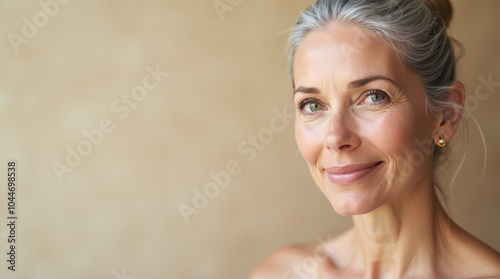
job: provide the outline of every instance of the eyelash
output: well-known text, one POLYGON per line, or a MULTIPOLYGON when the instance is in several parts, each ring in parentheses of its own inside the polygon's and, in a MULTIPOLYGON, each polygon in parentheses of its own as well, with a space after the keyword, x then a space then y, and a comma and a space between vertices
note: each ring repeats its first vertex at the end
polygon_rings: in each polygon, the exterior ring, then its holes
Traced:
MULTIPOLYGON (((385 96, 384 100, 377 102, 369 104, 369 105, 374 106, 378 106, 385 105, 390 99, 389 95, 385 92, 379 89, 371 89, 373 90, 366 91, 363 95, 363 100, 367 98, 369 96, 374 95, 376 94, 385 96)), ((304 108, 307 104, 314 102, 318 102, 320 105, 324 106, 322 102, 321 103, 318 99, 312 98, 308 98, 298 103, 298 107, 301 112, 305 114, 312 114, 310 113, 305 113, 304 108)))

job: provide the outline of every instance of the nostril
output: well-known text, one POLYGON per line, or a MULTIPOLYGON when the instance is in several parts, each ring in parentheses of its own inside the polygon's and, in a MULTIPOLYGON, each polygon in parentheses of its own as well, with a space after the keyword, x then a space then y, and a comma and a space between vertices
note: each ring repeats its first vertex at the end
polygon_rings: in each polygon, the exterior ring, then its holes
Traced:
POLYGON ((351 147, 351 145, 347 144, 341 146, 340 145, 339 150, 341 150, 351 147))

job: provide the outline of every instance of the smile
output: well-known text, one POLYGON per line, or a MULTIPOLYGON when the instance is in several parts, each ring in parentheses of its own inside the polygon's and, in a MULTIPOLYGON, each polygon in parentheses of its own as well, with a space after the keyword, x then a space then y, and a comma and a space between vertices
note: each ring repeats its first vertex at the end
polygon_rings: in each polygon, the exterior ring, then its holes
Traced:
POLYGON ((375 162, 364 164, 357 164, 349 165, 338 167, 334 167, 326 168, 325 171, 330 181, 335 184, 349 184, 357 182, 361 180, 368 175, 373 171, 380 165, 384 162, 380 161, 379 162, 375 162))

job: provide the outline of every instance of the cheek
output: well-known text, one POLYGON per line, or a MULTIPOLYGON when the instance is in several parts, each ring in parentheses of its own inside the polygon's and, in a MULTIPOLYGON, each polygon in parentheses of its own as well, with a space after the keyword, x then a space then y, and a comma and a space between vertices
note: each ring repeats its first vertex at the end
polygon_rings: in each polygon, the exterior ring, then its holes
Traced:
POLYGON ((391 113, 385 115, 385 117, 378 119, 376 124, 372 130, 372 135, 369 137, 374 141, 374 146, 377 146, 385 152, 383 153, 395 154, 405 150, 409 145, 413 137, 412 133, 413 121, 407 115, 403 115, 399 113, 391 113))
POLYGON ((301 154, 306 161, 310 165, 314 165, 318 158, 323 148, 324 143, 322 129, 321 125, 318 123, 314 123, 310 122, 306 123, 297 121, 295 125, 295 136, 298 148, 301 154))
POLYGON ((320 170, 318 170, 317 163, 322 152, 324 148, 324 127, 318 123, 319 121, 310 122, 306 122, 296 121, 295 128, 295 134, 297 145, 302 156, 307 163, 313 179, 320 189, 325 195, 327 194, 324 187, 325 183, 323 179, 322 174, 320 170))
POLYGON ((364 140, 369 142, 369 145, 380 151, 390 157, 400 155, 410 149, 414 146, 414 140, 422 133, 417 121, 422 117, 419 112, 413 110, 411 106, 401 106, 399 107, 395 107, 382 113, 382 114, 366 118, 360 122, 360 133, 364 139, 364 140))
POLYGON ((428 126, 425 121, 426 117, 417 111, 410 108, 403 110, 389 112, 374 123, 371 135, 366 137, 372 141, 372 146, 376 147, 380 152, 384 154, 388 161, 387 179, 388 184, 395 185, 400 185, 418 181, 422 178, 428 166, 431 153, 426 151, 427 146, 422 146, 419 142, 430 135, 428 131, 428 126))

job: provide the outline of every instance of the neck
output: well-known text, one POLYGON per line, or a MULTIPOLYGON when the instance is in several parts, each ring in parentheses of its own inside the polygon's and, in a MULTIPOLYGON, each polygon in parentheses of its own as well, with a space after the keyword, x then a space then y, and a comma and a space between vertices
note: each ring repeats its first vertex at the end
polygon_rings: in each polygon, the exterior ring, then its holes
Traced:
POLYGON ((393 278, 401 278, 407 275, 428 276, 430 270, 433 274, 438 267, 437 258, 440 252, 440 241, 446 238, 442 236, 447 233, 448 224, 449 220, 436 195, 431 185, 430 175, 402 198, 367 214, 354 216, 354 232, 353 244, 357 247, 353 264, 364 269, 370 278, 382 278, 386 275, 393 278), (427 270, 422 274, 416 274, 414 270, 427 270), (412 273, 408 274, 410 269, 412 273))

